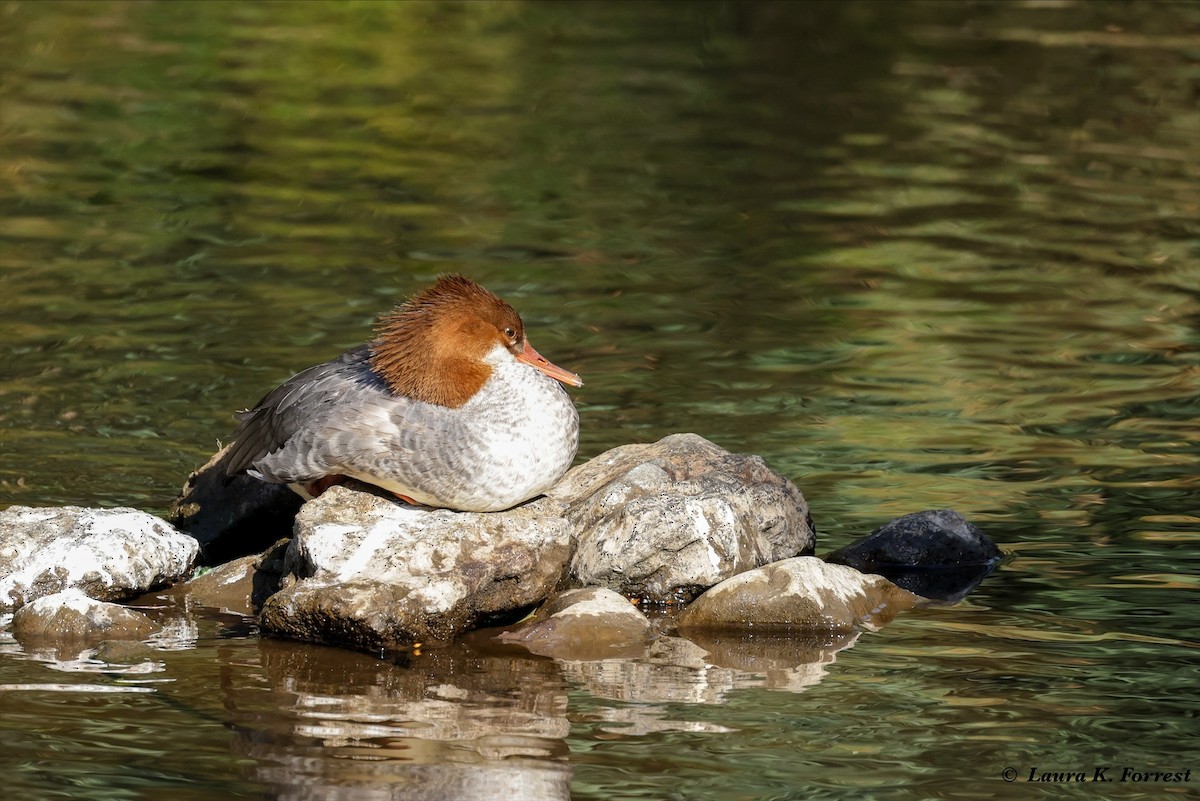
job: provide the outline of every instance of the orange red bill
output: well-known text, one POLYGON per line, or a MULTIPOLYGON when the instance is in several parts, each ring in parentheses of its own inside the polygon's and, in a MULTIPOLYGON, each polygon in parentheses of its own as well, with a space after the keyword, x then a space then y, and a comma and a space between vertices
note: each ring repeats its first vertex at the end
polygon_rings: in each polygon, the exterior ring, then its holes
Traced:
POLYGON ((517 354, 516 359, 534 367, 549 377, 571 386, 580 387, 584 384, 578 375, 559 367, 548 360, 535 350, 526 339, 522 351, 517 354))

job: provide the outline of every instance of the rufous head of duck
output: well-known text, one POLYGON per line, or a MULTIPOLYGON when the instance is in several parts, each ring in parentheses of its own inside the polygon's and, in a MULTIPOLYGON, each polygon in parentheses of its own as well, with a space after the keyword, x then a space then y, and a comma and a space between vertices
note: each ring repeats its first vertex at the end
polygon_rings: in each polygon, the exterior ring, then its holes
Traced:
POLYGON ((415 400, 452 408, 463 406, 489 380, 494 369, 490 361, 507 353, 515 360, 534 367, 550 378, 578 388, 583 383, 579 376, 555 365, 543 357, 529 344, 521 317, 508 303, 468 278, 455 274, 441 277, 434 285, 419 293, 381 317, 376 329, 377 337, 370 345, 370 365, 392 392, 415 400))

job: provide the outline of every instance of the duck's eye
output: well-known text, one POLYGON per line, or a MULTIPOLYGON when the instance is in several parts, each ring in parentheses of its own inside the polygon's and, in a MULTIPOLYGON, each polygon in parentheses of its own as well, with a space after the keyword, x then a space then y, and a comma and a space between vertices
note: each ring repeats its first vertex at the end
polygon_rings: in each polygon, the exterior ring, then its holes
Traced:
POLYGON ((503 335, 511 341, 515 342, 516 336, 516 330, 510 326, 503 329, 503 335))

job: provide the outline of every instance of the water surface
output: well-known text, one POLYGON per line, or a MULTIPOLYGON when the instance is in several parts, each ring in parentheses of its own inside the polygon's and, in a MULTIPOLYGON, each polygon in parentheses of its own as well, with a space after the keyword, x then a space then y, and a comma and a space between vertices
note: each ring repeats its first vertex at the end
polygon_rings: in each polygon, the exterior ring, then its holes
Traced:
POLYGON ((232 414, 291 373, 364 340, 377 313, 445 271, 463 271, 515 303, 541 353, 583 376, 581 460, 620 444, 693 430, 732 450, 761 454, 809 498, 824 553, 904 512, 951 506, 977 523, 1015 557, 961 605, 912 613, 852 643, 663 643, 640 658, 576 664, 460 646, 395 661, 258 638, 251 620, 199 611, 141 648, 103 648, 81 660, 0 641, 0 756, 10 791, 20 798, 493 798, 670 799, 1145 797, 1195 793, 1193 784, 1029 784, 1030 769, 1088 772, 1105 765, 1195 770, 1197 606, 1200 217, 1200 11, 1187 3, 293 4, 8 2, 0 13, 0 504, 130 506, 163 513, 185 476, 232 432, 232 414))

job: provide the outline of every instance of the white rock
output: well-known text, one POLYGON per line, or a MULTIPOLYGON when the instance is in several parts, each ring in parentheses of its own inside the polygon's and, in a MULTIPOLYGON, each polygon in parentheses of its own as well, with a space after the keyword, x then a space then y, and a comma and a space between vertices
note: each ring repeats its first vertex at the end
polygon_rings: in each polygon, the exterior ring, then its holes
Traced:
POLYGON ((570 532, 558 504, 546 498, 502 513, 475 513, 411 508, 384 497, 336 486, 302 507, 285 561, 285 569, 298 580, 265 601, 260 619, 265 629, 297 638, 338 643, 368 650, 402 646, 419 641, 450 639, 484 619, 533 605, 548 595, 563 573, 569 553, 570 532))
POLYGON ((15 506, 0 512, 0 611, 16 609, 33 600, 73 587, 81 589, 86 595, 102 600, 121 600, 180 579, 192 569, 199 552, 197 540, 179 532, 157 517, 130 508, 98 509, 75 507, 35 508, 15 506))
POLYGON ((621 445, 574 469, 548 494, 563 501, 578 541, 570 566, 570 581, 577 586, 603 586, 627 596, 662 602, 689 600, 703 590, 745 570, 812 551, 816 541, 804 496, 791 482, 768 467, 760 457, 730 453, 696 434, 674 434, 652 444, 621 445))

